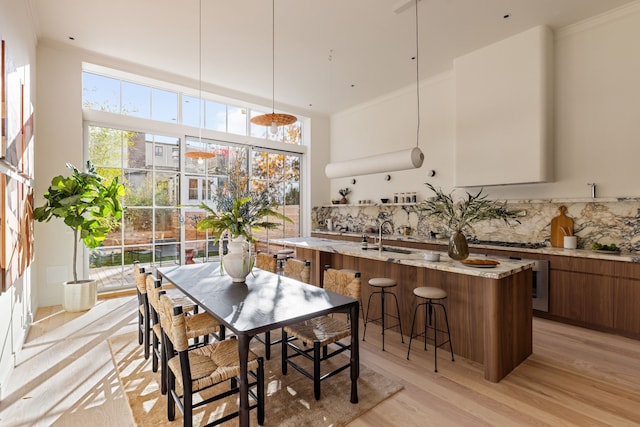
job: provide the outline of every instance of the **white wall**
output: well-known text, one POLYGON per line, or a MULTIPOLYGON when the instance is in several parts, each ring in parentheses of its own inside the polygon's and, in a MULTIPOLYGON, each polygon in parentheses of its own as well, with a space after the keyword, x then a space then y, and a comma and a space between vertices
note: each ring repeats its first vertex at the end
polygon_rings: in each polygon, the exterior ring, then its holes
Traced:
MULTIPOLYGON (((44 201, 42 195, 48 188, 52 177, 62 174, 66 175, 70 172, 65 166, 67 162, 82 168, 83 161, 82 94, 81 79, 82 63, 80 58, 67 50, 38 45, 38 75, 37 79, 38 97, 38 119, 36 127, 38 138, 35 159, 36 180, 35 189, 35 204, 39 207, 44 201)), ((62 283, 72 278, 73 235, 61 220, 53 218, 49 223, 35 223, 35 250, 34 277, 38 292, 38 301, 40 306, 48 306, 62 304, 62 283)), ((79 275, 83 276, 81 267, 83 263, 78 262, 79 275)))
MULTIPOLYGON (((18 279, 16 283, 5 292, 0 295, 0 400, 3 384, 14 367, 15 357, 19 353, 26 336, 31 317, 37 308, 31 277, 32 268, 28 268, 23 276, 18 279)), ((32 26, 27 2, 7 0, 0 0, 0 37, 5 40, 8 55, 12 58, 16 68, 24 70, 23 79, 25 86, 25 94, 31 94, 31 99, 25 99, 35 108, 35 93, 36 37, 32 26)), ((0 161, 0 172, 10 171, 0 161)))
MULTIPOLYGON (((554 179, 551 183, 487 187, 490 198, 507 199, 558 198, 583 198, 591 196, 588 183, 596 182, 599 197, 640 197, 639 176, 637 163, 640 156, 640 57, 637 45, 640 38, 640 4, 635 3, 627 8, 558 30, 555 34, 554 179)), ((420 146, 426 158, 421 169, 391 173, 392 180, 388 183, 383 180, 383 174, 356 177, 356 186, 349 185, 350 177, 331 180, 331 192, 321 204, 328 204, 331 198, 336 198, 338 188, 351 187, 350 203, 363 199, 377 200, 382 197, 389 197, 394 191, 418 191, 421 197, 431 196, 422 183, 428 181, 449 191, 453 185, 455 130, 455 84, 451 72, 421 84, 421 133, 420 146), (427 178, 426 172, 433 168, 437 173, 434 178, 427 178)), ((331 120, 331 161, 339 161, 415 146, 415 87, 368 103, 333 116, 331 120)), ((526 157, 512 162, 527 162, 526 157)), ((428 51, 422 54, 428 61, 428 51)))

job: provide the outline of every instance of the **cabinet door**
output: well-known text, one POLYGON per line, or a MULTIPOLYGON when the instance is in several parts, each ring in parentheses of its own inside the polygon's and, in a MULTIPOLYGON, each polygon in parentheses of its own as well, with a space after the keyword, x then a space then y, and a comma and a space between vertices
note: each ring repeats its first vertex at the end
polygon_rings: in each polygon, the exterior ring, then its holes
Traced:
POLYGON ((629 279, 619 279, 615 286, 615 291, 614 295, 615 307, 614 326, 616 330, 624 334, 632 334, 633 336, 640 337, 640 281, 629 279))
POLYGON ((615 281, 613 277, 566 271, 550 270, 550 314, 560 316, 575 321, 587 323, 591 325, 610 328, 614 326, 613 317, 613 292, 615 281))
POLYGON ((614 327, 621 333, 640 338, 640 265, 636 263, 621 262, 616 264, 616 273, 617 279, 614 291, 614 327))

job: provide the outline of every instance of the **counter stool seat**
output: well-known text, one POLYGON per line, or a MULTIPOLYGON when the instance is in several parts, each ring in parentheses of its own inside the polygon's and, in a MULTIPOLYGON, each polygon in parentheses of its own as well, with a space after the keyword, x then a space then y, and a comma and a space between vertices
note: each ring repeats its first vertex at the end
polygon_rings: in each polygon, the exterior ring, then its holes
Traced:
POLYGON ((434 287, 418 287, 413 290, 414 295, 423 301, 416 305, 413 318, 407 355, 407 360, 409 360, 410 351, 413 338, 423 336, 424 338, 424 350, 427 351, 427 340, 433 341, 434 349, 434 372, 437 372, 437 348, 449 343, 451 355, 451 360, 454 361, 454 357, 446 308, 440 301, 445 300, 448 296, 446 291, 440 288, 434 287), (425 315, 424 328, 423 332, 414 335, 414 328, 418 311, 421 306, 425 306, 425 315), (437 316, 433 315, 436 307, 441 307, 445 320, 446 330, 437 328, 437 316), (438 332, 447 334, 448 339, 440 343, 437 341, 438 332), (428 337, 428 330, 433 330, 433 338, 428 337))
POLYGON ((382 345, 382 351, 384 351, 384 330, 398 326, 400 331, 402 344, 404 340, 402 333, 402 329, 399 306, 396 294, 387 290, 398 285, 395 279, 379 277, 377 278, 371 278, 368 282, 369 286, 376 290, 370 293, 368 301, 366 315, 364 318, 363 341, 365 340, 367 324, 372 321, 381 321, 382 345), (373 319, 369 319, 369 313, 372 296, 380 294, 381 305, 380 317, 373 319), (394 297, 396 308, 396 315, 386 313, 385 304, 386 295, 390 295, 394 297), (397 319, 397 323, 390 325, 385 325, 386 316, 397 319))
POLYGON ((290 258, 292 257, 294 253, 294 249, 284 249, 276 251, 276 254, 278 273, 281 274, 284 267, 285 262, 290 258))
POLYGON ((440 288, 430 287, 420 287, 414 289, 414 295, 424 299, 438 299, 438 300, 447 298, 448 295, 447 292, 440 288))

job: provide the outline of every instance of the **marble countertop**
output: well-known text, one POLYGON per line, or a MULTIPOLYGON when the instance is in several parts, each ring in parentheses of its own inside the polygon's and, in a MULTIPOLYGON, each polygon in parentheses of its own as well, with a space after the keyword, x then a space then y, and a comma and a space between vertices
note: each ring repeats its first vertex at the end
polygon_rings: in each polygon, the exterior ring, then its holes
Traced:
MULTIPOLYGON (((535 248, 509 247, 495 245, 479 244, 469 243, 470 249, 477 248, 500 250, 512 252, 516 252, 553 255, 608 260, 640 263, 640 254, 628 252, 616 253, 595 252, 591 250, 581 249, 567 249, 548 246, 549 247, 535 248)), ((448 239, 425 239, 412 236, 392 235, 383 235, 383 239, 388 240, 416 242, 443 245, 445 253, 448 243, 448 239)), ((342 236, 361 237, 363 233, 356 233, 332 231, 317 229, 313 233, 320 233, 329 236, 342 236)), ((367 234, 368 238, 373 239, 374 234, 367 234)))
POLYGON ((500 279, 532 267, 534 264, 534 260, 513 260, 506 257, 500 257, 492 255, 488 256, 483 254, 471 254, 469 258, 490 259, 498 261, 500 265, 490 268, 481 268, 464 265, 449 258, 446 251, 433 251, 384 245, 392 251, 379 251, 374 245, 370 244, 371 248, 363 250, 360 242, 351 242, 327 238, 311 237, 274 239, 272 242, 283 245, 310 249, 376 260, 432 269, 493 279, 500 279), (430 252, 436 252, 440 254, 440 262, 428 261, 424 259, 424 254, 430 252), (406 253, 393 252, 394 249, 399 250, 406 253))

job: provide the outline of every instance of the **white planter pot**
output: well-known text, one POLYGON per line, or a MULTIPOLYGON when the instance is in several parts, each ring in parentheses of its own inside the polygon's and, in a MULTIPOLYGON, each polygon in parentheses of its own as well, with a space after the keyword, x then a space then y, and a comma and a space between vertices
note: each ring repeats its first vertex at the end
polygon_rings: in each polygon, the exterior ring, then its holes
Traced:
POLYGON ((83 280, 76 282, 64 282, 63 287, 64 291, 63 296, 63 310, 70 312, 77 312, 89 310, 91 308, 95 305, 97 298, 97 281, 93 280, 83 280))

